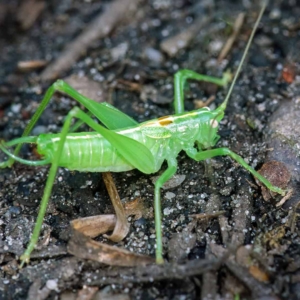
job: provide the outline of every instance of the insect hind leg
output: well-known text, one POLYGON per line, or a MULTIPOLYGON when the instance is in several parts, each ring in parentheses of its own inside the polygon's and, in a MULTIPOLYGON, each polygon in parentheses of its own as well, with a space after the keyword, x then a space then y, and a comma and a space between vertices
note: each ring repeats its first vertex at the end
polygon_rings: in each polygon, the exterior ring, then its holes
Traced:
POLYGON ((29 243, 26 250, 20 258, 21 263, 20 265, 21 269, 25 263, 29 263, 31 253, 34 249, 38 241, 43 221, 48 204, 55 178, 59 164, 59 160, 61 156, 66 137, 70 128, 71 124, 72 118, 75 117, 78 110, 78 108, 75 108, 70 111, 65 120, 61 134, 60 139, 56 153, 54 153, 50 168, 49 173, 45 187, 43 196, 41 202, 39 211, 36 223, 29 243))
MULTIPOLYGON (((62 80, 58 80, 50 86, 47 90, 44 97, 41 102, 38 108, 32 117, 30 121, 23 132, 22 137, 27 137, 39 119, 52 98, 54 93, 61 92, 67 95, 72 98, 78 102, 90 111, 90 115, 94 115, 110 129, 118 129, 126 127, 133 126, 138 123, 130 117, 125 114, 107 103, 99 103, 79 93, 68 84, 62 80)), ((17 156, 22 146, 21 142, 16 148, 13 154, 17 156)), ((7 166, 11 167, 14 162, 14 158, 10 158, 7 163, 7 166)), ((71 132, 72 131, 83 123, 79 122, 75 127, 71 128, 71 132)))

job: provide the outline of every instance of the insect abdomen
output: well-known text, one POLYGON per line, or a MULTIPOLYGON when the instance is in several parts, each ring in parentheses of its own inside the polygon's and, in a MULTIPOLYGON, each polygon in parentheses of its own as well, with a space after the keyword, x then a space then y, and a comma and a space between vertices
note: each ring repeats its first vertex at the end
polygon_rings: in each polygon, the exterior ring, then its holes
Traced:
MULTIPOLYGON (((85 133, 74 133, 67 135, 67 136, 59 163, 59 166, 68 168, 70 170, 97 172, 104 172, 108 171, 117 172, 127 171, 135 168, 122 158, 114 147, 98 133, 90 132, 85 133)), ((39 137, 38 144, 38 151, 46 156, 53 156, 53 155, 57 149, 60 136, 52 134, 50 135, 43 135, 39 137), (47 143, 47 152, 40 150, 47 143)))
MULTIPOLYGON (((134 169, 135 167, 126 161, 118 152, 118 150, 99 134, 95 132, 88 132, 84 133, 73 133, 67 135, 61 157, 60 156, 59 166, 68 168, 70 170, 97 172, 119 172, 128 171, 134 169)), ((146 145, 156 158, 156 163, 155 170, 159 170, 165 157, 162 145, 155 140, 147 138, 140 131, 132 131, 126 135, 146 145)), ((39 136, 37 143, 38 145, 38 152, 47 157, 52 157, 56 151, 60 140, 60 134, 43 134, 39 136)))

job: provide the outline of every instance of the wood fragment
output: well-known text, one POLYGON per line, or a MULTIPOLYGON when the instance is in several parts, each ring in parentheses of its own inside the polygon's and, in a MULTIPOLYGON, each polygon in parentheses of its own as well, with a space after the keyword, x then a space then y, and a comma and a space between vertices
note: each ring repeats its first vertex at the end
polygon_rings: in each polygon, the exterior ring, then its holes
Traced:
POLYGON ((32 252, 31 259, 41 259, 58 257, 60 256, 67 255, 67 249, 65 245, 59 245, 51 244, 51 243, 47 246, 48 247, 41 250, 35 250, 32 252))
POLYGON ((48 62, 45 60, 32 60, 30 61, 19 61, 17 65, 17 69, 22 72, 30 72, 30 71, 42 68, 46 66, 48 62))
POLYGON ((111 231, 115 228, 117 220, 117 219, 116 215, 110 214, 108 215, 100 215, 82 218, 71 221, 71 224, 72 228, 92 238, 96 237, 101 234, 111 231))
POLYGON ((291 217, 289 219, 289 223, 288 223, 292 233, 296 232, 295 231, 296 225, 297 227, 297 222, 296 222, 298 217, 299 217, 300 214, 297 211, 300 206, 300 202, 298 202, 292 210, 291 217))
POLYGON ((270 288, 265 284, 261 282, 256 279, 249 273, 247 269, 231 261, 226 261, 226 266, 230 271, 232 273, 252 292, 252 298, 255 299, 259 299, 262 297, 268 296, 270 300, 277 299, 270 288))
POLYGON ((200 275, 212 270, 216 270, 227 260, 229 251, 219 259, 202 259, 189 261, 184 264, 175 264, 153 265, 149 265, 145 267, 141 266, 136 268, 121 269, 114 269, 106 270, 100 269, 95 272, 87 274, 82 280, 81 284, 92 285, 118 284, 133 283, 149 283, 153 284, 154 281, 159 281, 176 279, 181 280, 190 277, 200 275))
POLYGON ((110 172, 103 172, 102 175, 105 184, 111 200, 115 211, 117 220, 116 223, 115 227, 112 234, 110 235, 106 235, 106 237, 115 242, 119 242, 120 241, 126 237, 129 231, 129 224, 127 220, 126 214, 118 193, 111 174, 110 172))
POLYGON ((154 263, 155 260, 151 257, 144 255, 136 254, 128 251, 124 249, 97 242, 83 234, 78 231, 74 230, 69 241, 68 246, 68 252, 77 257, 77 258, 88 259, 99 262, 109 265, 114 266, 138 266, 150 264, 154 263))
POLYGON ((226 212, 224 211, 216 211, 218 212, 210 213, 203 213, 190 215, 190 217, 192 217, 198 220, 204 220, 214 218, 224 214, 226 212))
POLYGON ((20 8, 18 10, 16 18, 20 22, 21 26, 22 29, 25 30, 29 29, 33 25, 44 9, 46 5, 46 1, 32 0, 28 0, 26 1, 22 1, 21 4, 20 8))
POLYGON ((72 66, 87 50, 92 43, 109 35, 112 31, 115 28, 122 22, 127 21, 127 22, 132 20, 131 15, 137 11, 139 0, 114 0, 109 6, 105 12, 96 17, 76 39, 67 45, 59 57, 43 71, 40 77, 41 81, 53 80, 59 77, 64 72, 68 71, 72 66))
POLYGON ((246 212, 251 212, 252 210, 252 195, 247 184, 242 184, 238 189, 234 200, 239 204, 233 206, 232 216, 232 220, 234 227, 231 233, 230 245, 237 247, 243 244, 245 240, 249 225, 251 213, 247 216, 246 212))
POLYGON ((276 202, 276 207, 279 207, 283 205, 286 201, 290 199, 293 194, 293 189, 289 189, 291 190, 288 190, 287 194, 277 203, 276 202))
MULTIPOLYGON (((117 221, 117 216, 113 214, 104 214, 102 215, 93 216, 82 218, 76 219, 71 222, 71 227, 76 230, 92 238, 96 237, 102 234, 104 234, 110 231, 113 231, 116 225, 117 221)), ((147 214, 143 201, 139 198, 138 198, 126 203, 124 207, 126 217, 133 215, 135 216, 135 219, 139 219, 145 214, 147 214)))
POLYGON ((283 24, 289 31, 295 31, 299 29, 300 27, 300 23, 297 19, 297 21, 293 23, 289 22, 285 22, 287 23, 286 25, 284 21, 283 24))
POLYGON ((222 61, 228 54, 232 47, 235 41, 238 36, 245 19, 245 13, 240 13, 237 18, 233 27, 233 31, 219 55, 218 60, 218 62, 222 61))

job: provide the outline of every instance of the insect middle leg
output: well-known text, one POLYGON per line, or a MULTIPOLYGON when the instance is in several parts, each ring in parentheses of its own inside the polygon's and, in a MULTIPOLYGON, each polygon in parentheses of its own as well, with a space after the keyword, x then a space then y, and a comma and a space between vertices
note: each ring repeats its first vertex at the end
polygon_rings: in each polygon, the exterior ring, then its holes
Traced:
POLYGON ((162 255, 163 251, 162 238, 162 215, 161 210, 162 212, 161 205, 161 188, 164 184, 166 182, 176 173, 177 167, 177 161, 175 160, 172 160, 168 161, 168 167, 155 183, 154 207, 155 213, 155 219, 156 241, 156 263, 161 265, 164 261, 162 255))

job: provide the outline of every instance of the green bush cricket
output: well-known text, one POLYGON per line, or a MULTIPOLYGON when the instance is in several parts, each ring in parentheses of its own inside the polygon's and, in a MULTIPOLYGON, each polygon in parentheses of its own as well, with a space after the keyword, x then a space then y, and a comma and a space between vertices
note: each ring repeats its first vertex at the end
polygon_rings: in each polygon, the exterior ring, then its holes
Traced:
POLYGON ((217 132, 233 88, 264 10, 264 5, 257 20, 226 98, 218 108, 212 111, 208 108, 203 108, 189 112, 184 112, 184 86, 187 79, 201 80, 224 86, 230 81, 229 73, 225 73, 222 79, 199 74, 189 70, 180 70, 175 74, 174 83, 174 99, 175 115, 162 117, 139 124, 133 119, 107 103, 98 103, 80 94, 66 83, 61 80, 56 81, 47 91, 40 105, 27 126, 22 136, 7 143, 1 142, 0 149, 10 157, 7 161, 0 163, 0 168, 11 167, 15 161, 32 166, 51 165, 34 230, 29 244, 24 254, 20 257, 21 265, 29 262, 30 255, 37 243, 40 233, 44 217, 58 168, 62 167, 83 172, 122 172, 137 169, 146 174, 154 173, 160 170, 163 162, 167 161, 167 168, 155 183, 154 203, 156 238, 156 263, 163 263, 160 190, 164 183, 176 173, 177 167, 177 156, 180 151, 185 151, 188 156, 197 161, 205 160, 217 156, 229 156, 241 165, 266 186, 269 190, 284 195, 285 191, 273 185, 253 169, 238 155, 226 148, 213 148, 219 139, 217 132), (66 117, 60 134, 42 134, 38 136, 28 136, 56 91, 63 92, 83 105, 90 112, 87 114, 77 107, 71 110, 66 117), (23 143, 36 143, 38 153, 44 157, 41 161, 31 161, 23 159, 17 156, 23 143), (74 133, 71 125, 73 117, 78 119, 80 124, 85 123, 95 132, 88 132, 74 133), (91 115, 97 118, 104 126, 100 125, 92 119, 91 115), (13 154, 6 149, 12 146, 16 146, 13 154))

